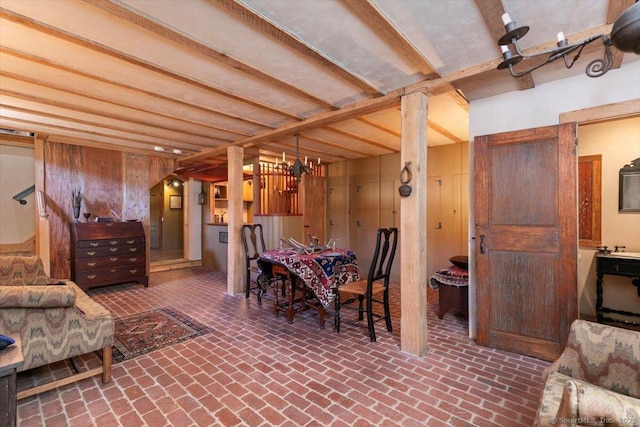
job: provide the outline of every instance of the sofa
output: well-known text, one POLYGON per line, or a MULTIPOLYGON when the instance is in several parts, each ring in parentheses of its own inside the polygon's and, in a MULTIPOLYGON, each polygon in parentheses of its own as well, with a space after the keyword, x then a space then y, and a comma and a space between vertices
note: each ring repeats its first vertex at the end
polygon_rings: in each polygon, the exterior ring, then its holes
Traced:
POLYGON ((17 393, 19 399, 102 373, 102 380, 105 384, 111 380, 112 347, 114 330, 113 319, 109 311, 94 301, 72 281, 51 279, 45 272, 40 258, 31 256, 0 256, 0 335, 20 336, 24 360, 24 364, 18 368, 18 372, 27 370, 95 351, 102 351, 102 366, 17 393))
POLYGON ((627 427, 640 426, 640 332, 582 320, 575 320, 571 326, 569 337, 562 354, 543 374, 546 380, 534 426, 623 426, 627 427))

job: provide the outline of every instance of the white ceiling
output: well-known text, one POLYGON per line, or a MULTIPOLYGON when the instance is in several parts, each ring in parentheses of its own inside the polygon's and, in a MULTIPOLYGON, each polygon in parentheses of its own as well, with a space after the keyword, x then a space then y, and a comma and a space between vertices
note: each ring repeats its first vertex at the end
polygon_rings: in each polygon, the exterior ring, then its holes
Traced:
MULTIPOLYGON (((429 147, 468 141, 468 101, 512 90, 530 89, 549 80, 583 72, 589 53, 570 71, 554 64, 537 71, 529 78, 514 79, 508 72, 494 70, 502 56, 496 40, 505 31, 500 17, 506 10, 518 24, 532 27, 521 46, 535 50, 555 45, 556 32, 563 31, 571 43, 592 34, 609 33, 613 21, 634 0, 393 0, 90 0, 84 1, 0 0, 0 127, 38 133, 53 141, 148 153, 157 145, 167 150, 160 154, 180 158, 184 164, 224 162, 228 145, 244 145, 246 157, 272 158, 285 150, 290 157, 295 154, 295 132, 300 131, 300 156, 321 157, 325 163, 397 152, 400 146, 400 96, 418 89, 429 95, 428 136, 429 147)), ((639 57, 616 52, 616 65, 639 57)))

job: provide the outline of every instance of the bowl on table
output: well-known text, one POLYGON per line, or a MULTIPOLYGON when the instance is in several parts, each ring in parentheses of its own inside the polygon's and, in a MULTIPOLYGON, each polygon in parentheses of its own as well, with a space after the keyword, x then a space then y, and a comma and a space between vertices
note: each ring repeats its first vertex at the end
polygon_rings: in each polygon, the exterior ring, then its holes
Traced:
POLYGON ((449 261, 455 266, 462 269, 468 270, 468 256, 455 256, 450 258, 449 257, 449 261))

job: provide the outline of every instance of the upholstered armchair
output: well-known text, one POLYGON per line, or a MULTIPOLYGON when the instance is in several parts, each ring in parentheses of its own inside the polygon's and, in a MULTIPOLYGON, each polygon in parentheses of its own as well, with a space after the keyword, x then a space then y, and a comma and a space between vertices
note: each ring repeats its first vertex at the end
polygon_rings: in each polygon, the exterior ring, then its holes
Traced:
POLYGON ((0 256, 0 335, 18 335, 21 339, 24 364, 17 369, 20 372, 95 351, 102 350, 102 366, 18 393, 19 399, 77 381, 101 373, 104 384, 111 380, 111 349, 114 331, 113 320, 110 312, 95 302, 72 281, 51 279, 45 272, 40 257, 0 256))
POLYGON ((536 419, 535 426, 578 426, 583 425, 636 426, 640 425, 640 332, 576 319, 572 325, 566 346, 559 359, 543 372, 546 380, 536 419))

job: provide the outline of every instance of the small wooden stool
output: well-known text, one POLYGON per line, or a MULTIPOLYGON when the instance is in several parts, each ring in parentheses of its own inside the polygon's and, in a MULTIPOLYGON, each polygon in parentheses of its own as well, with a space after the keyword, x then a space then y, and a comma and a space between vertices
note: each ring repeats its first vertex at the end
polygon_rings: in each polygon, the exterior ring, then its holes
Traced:
POLYGON ((429 283, 431 287, 439 290, 439 303, 438 318, 442 319, 445 314, 450 310, 454 310, 460 312, 464 317, 468 319, 468 274, 467 270, 453 265, 449 267, 441 270, 431 276, 429 283))
POLYGON ((455 310, 461 313, 464 318, 468 320, 468 285, 457 286, 453 285, 440 284, 439 291, 439 305, 438 318, 442 319, 444 315, 450 310, 455 310))

